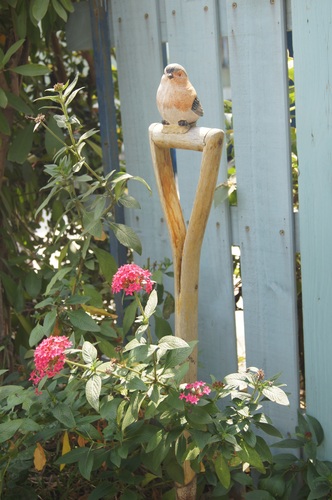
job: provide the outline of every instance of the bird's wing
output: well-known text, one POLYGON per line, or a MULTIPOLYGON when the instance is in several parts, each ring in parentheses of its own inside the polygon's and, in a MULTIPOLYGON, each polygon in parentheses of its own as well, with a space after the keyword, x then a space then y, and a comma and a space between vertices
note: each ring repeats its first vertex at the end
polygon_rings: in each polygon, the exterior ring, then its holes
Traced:
POLYGON ((191 108, 193 112, 199 116, 203 116, 204 112, 200 102, 197 96, 196 96, 194 100, 191 108))

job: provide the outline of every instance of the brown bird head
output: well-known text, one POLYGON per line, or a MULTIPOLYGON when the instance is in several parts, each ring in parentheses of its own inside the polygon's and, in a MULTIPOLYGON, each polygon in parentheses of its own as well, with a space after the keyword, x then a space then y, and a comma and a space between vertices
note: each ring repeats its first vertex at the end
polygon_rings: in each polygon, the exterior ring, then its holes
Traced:
POLYGON ((172 63, 168 65, 167 65, 164 70, 164 74, 169 80, 173 80, 177 83, 186 82, 188 77, 186 71, 183 66, 180 65, 176 63, 172 63))

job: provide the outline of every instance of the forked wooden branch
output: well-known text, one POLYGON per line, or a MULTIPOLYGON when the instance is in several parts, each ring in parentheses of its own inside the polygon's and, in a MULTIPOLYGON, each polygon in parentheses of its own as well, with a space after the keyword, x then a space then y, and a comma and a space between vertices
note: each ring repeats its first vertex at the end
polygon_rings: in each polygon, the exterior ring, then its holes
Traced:
MULTIPOLYGON (((175 285, 175 335, 187 341, 198 340, 198 291, 200 255, 204 234, 214 195, 221 157, 224 134, 223 130, 201 127, 192 127, 186 133, 182 132, 182 127, 172 126, 172 128, 155 123, 149 127, 150 145, 154 168, 159 194, 169 231, 173 258, 175 285), (183 216, 175 181, 170 153, 170 148, 174 148, 201 151, 202 155, 200 174, 190 219, 187 229, 183 216)), ((190 357, 191 361, 185 381, 190 382, 197 380, 197 348, 190 357)))

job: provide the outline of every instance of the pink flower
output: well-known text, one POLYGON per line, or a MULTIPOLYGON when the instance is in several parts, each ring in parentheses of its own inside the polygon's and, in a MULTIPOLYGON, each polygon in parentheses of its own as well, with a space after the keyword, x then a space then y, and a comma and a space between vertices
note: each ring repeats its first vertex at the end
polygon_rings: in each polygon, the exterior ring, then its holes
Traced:
POLYGON ((135 292, 143 290, 149 293, 151 292, 153 285, 151 278, 151 273, 149 270, 145 270, 135 264, 127 264, 122 266, 121 266, 113 277, 112 284, 112 289, 113 293, 119 293, 122 289, 125 293, 125 295, 131 295, 135 292))
POLYGON ((201 397, 205 396, 203 395, 208 395, 211 391, 211 389, 207 386, 205 382, 199 381, 195 381, 197 382, 190 383, 185 386, 182 393, 180 394, 179 398, 184 400, 188 403, 193 404, 197 404, 201 397))
POLYGON ((29 380, 31 380, 36 386, 45 375, 50 378, 52 377, 61 371, 65 362, 65 349, 69 348, 73 345, 66 336, 51 336, 42 341, 39 346, 35 349, 34 358, 36 369, 31 374, 29 380))

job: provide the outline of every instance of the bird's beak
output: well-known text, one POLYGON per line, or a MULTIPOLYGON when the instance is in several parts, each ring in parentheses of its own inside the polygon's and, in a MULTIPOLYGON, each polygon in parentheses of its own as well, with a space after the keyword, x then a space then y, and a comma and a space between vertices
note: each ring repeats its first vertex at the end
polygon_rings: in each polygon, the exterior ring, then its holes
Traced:
POLYGON ((167 79, 173 79, 174 77, 173 73, 167 73, 167 75, 165 75, 169 78, 167 79))

